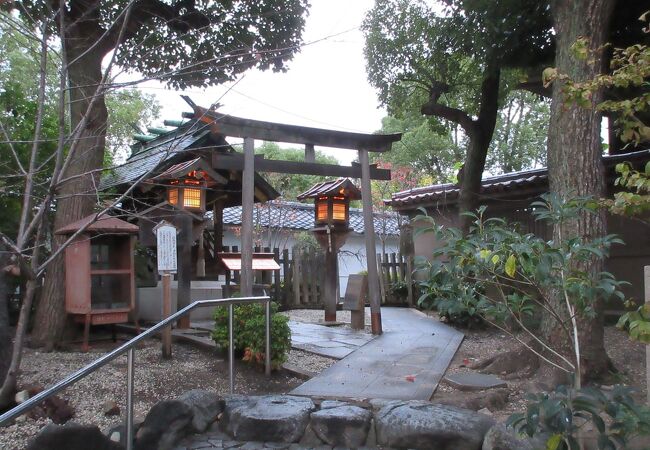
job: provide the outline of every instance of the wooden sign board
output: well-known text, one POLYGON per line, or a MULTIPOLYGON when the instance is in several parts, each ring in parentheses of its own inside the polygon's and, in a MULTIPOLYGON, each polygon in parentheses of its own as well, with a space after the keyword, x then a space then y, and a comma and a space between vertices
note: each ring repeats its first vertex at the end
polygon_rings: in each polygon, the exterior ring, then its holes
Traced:
POLYGON ((156 235, 157 241, 157 256, 158 272, 177 272, 177 230, 175 226, 170 223, 165 221, 162 221, 152 229, 156 235))
MULTIPOLYGON (((271 271, 280 270, 280 266, 274 258, 274 253, 253 253, 252 270, 271 271)), ((228 270, 241 271, 241 253, 223 253, 220 255, 221 261, 228 270)))
POLYGON ((358 311, 363 310, 367 299, 368 286, 367 275, 355 274, 351 274, 348 278, 348 282, 344 302, 343 309, 353 311, 358 311))

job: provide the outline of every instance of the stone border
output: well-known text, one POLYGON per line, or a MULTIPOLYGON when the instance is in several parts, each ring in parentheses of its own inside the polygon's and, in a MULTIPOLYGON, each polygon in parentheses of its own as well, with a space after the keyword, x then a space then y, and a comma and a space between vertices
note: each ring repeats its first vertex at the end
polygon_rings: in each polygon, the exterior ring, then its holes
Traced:
MULTIPOLYGON (((303 448, 399 448, 453 450, 533 449, 527 441, 519 439, 488 416, 470 410, 422 401, 371 400, 369 406, 330 400, 323 401, 317 406, 310 398, 287 395, 239 396, 221 397, 210 391, 192 389, 175 400, 165 400, 154 405, 143 422, 137 425, 135 450, 162 450, 214 448, 242 448, 249 449, 272 448, 296 449, 303 448), (512 446, 504 445, 510 441, 512 446)), ((51 426, 44 428, 28 447, 29 450, 75 450, 89 447, 74 447, 71 442, 89 443, 82 436, 94 436, 94 449, 124 449, 124 426, 115 427, 102 436, 97 427, 70 424, 63 426, 51 426), (98 432, 104 441, 97 442, 98 432)))

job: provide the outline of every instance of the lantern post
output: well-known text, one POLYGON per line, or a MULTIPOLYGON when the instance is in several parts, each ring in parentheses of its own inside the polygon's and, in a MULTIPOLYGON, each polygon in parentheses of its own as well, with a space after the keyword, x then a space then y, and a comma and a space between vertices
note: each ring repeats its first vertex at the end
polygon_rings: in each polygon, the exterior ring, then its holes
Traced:
POLYGON ((325 282, 323 288, 323 301, 325 309, 324 322, 336 322, 336 310, 338 302, 338 251, 345 242, 350 231, 349 222, 349 210, 350 200, 356 200, 361 198, 361 193, 351 180, 347 178, 340 178, 336 180, 319 183, 297 197, 300 200, 314 198, 314 221, 315 225, 312 230, 325 253, 325 282))

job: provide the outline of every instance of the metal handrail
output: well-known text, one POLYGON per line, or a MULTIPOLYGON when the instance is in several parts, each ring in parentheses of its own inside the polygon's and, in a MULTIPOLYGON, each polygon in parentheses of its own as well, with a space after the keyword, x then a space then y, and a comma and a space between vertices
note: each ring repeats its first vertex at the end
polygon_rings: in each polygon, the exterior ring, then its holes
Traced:
POLYGON ((8 411, 0 416, 0 427, 7 425, 11 421, 35 407, 46 399, 89 375, 124 353, 128 351, 127 362, 127 415, 126 419, 127 437, 126 441, 127 450, 131 450, 133 442, 133 397, 134 365, 134 348, 136 344, 156 333, 196 308, 211 306, 228 306, 229 310, 228 326, 229 330, 229 360, 230 392, 234 392, 234 361, 233 328, 233 305, 265 302, 265 345, 265 373, 270 376, 270 296, 258 296, 256 297, 246 297, 222 299, 202 300, 196 301, 175 313, 133 338, 114 350, 104 355, 93 362, 73 373, 61 381, 8 411))

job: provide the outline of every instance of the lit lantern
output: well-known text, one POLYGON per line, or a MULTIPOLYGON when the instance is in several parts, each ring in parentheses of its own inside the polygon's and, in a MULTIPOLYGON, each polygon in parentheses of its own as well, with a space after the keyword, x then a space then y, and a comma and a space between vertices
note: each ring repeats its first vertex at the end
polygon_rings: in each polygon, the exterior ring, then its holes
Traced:
POLYGON ((187 174, 187 176, 181 179, 171 180, 170 185, 167 189, 167 199, 170 204, 184 209, 201 211, 205 211, 205 191, 207 188, 207 182, 205 179, 205 172, 194 170, 187 174))
POLYGON ((217 184, 226 184, 227 180, 223 177, 212 170, 206 162, 200 158, 196 159, 171 166, 164 172, 154 178, 152 181, 158 183, 162 181, 166 186, 166 199, 168 203, 178 208, 193 211, 205 212, 206 206, 206 190, 211 188, 217 184))
POLYGON ((359 190, 349 178, 340 178, 333 181, 328 181, 317 184, 307 191, 297 197, 299 201, 308 198, 313 198, 315 202, 315 227, 328 226, 343 229, 347 229, 349 225, 349 208, 350 200, 356 200, 361 198, 361 194, 359 190))

